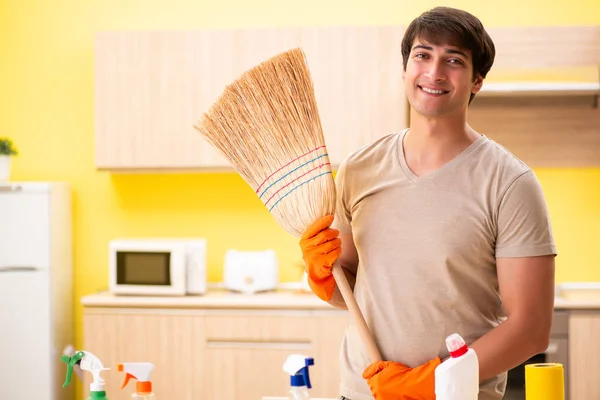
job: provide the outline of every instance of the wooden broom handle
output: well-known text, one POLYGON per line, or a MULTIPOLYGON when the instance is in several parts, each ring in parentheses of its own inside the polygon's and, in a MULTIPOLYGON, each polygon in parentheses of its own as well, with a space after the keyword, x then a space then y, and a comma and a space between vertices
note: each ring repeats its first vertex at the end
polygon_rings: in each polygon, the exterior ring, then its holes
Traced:
POLYGON ((348 309, 358 329, 360 336, 361 336, 369 356, 371 362, 382 361, 382 358, 377 347, 372 335, 360 310, 357 303, 352 290, 347 280, 341 265, 336 261, 332 268, 332 272, 338 287, 348 309))

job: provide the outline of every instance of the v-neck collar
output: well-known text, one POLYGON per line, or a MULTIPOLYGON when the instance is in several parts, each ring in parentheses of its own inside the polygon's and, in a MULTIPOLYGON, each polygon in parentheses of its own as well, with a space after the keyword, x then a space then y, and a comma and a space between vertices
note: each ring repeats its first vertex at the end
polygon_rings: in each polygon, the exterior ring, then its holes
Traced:
POLYGON ((398 161, 405 175, 410 181, 415 182, 426 179, 430 179, 438 175, 452 166, 460 162, 476 149, 478 147, 487 140, 487 136, 480 134, 479 138, 478 138, 460 153, 440 167, 421 176, 416 175, 409 167, 406 161, 404 150, 404 139, 410 128, 406 128, 405 130, 401 131, 397 138, 397 142, 396 144, 398 161))

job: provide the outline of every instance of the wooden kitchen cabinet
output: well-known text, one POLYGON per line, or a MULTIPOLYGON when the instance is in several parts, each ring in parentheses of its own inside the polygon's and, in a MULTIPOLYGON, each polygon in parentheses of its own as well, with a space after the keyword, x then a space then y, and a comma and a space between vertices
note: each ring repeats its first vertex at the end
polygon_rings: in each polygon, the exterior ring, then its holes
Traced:
POLYGON ((600 25, 524 27, 492 27, 487 31, 495 42, 496 56, 490 73, 469 108, 468 121, 472 127, 505 147, 531 167, 596 167, 600 165, 600 136, 597 131, 600 124, 600 108, 598 104, 600 96, 600 25), (539 78, 527 81, 517 77, 543 75, 547 73, 564 77, 559 79, 553 78, 546 82, 539 78), (585 71, 584 77, 579 77, 575 71, 585 71), (518 78, 511 82, 510 76, 518 78))
POLYGON ((303 47, 314 83, 316 98, 332 165, 337 166, 345 156, 378 138, 406 127, 408 111, 402 80, 402 60, 400 48, 403 28, 396 26, 376 26, 372 27, 333 27, 180 31, 98 32, 95 43, 95 143, 97 168, 112 170, 230 170, 230 165, 193 127, 219 96, 226 85, 239 77, 244 71, 277 54, 295 47, 303 47))
MULTIPOLYGON (((303 295, 298 302, 286 306, 286 300, 270 304, 247 304, 243 306, 211 303, 210 296, 199 300, 202 304, 190 305, 195 299, 156 299, 154 305, 133 304, 126 299, 116 300, 111 306, 101 300, 84 302, 84 349, 99 357, 110 370, 103 372, 109 398, 113 400, 125 400, 130 398, 134 385, 120 389, 125 374, 116 371, 116 365, 121 362, 145 361, 154 363, 153 385, 157 398, 185 400, 206 399, 232 400, 247 399, 259 399, 263 396, 285 396, 289 385, 289 378, 281 368, 288 354, 298 353, 314 357, 315 365, 311 367, 312 397, 335 398, 339 397, 339 378, 338 355, 343 333, 349 320, 347 312, 333 308, 310 295, 303 295), (189 302, 183 305, 172 304, 178 302, 189 302), (156 307, 162 300, 164 306, 156 307)), ((89 376, 85 378, 84 393, 88 393, 89 376)), ((272 297, 277 302, 277 294, 272 297)))
POLYGON ((600 311, 594 310, 583 310, 579 311, 573 310, 570 313, 569 332, 569 362, 570 400, 577 400, 600 399, 600 383, 598 376, 600 369, 600 311))
MULTIPOLYGON (((300 46, 306 53, 331 162, 334 168, 350 153, 382 136, 398 131, 408 126, 409 106, 405 96, 402 75, 401 39, 405 28, 400 26, 331 27, 305 27, 178 31, 114 31, 97 33, 95 44, 95 160, 97 169, 118 171, 137 170, 163 170, 232 171, 231 165, 193 127, 228 85, 246 70, 279 53, 300 46)), ((598 102, 600 91, 597 72, 584 87, 576 82, 545 85, 541 82, 516 82, 506 85, 502 76, 514 76, 517 70, 528 76, 540 71, 567 68, 581 69, 600 66, 600 25, 587 26, 511 27, 495 27, 488 29, 496 45, 496 57, 490 75, 469 110, 469 121, 473 127, 508 148, 531 166, 558 167, 572 166, 583 167, 600 165, 600 143, 595 128, 600 120, 598 102), (495 74, 500 77, 494 85, 495 74)))
MULTIPOLYGON (((194 382, 204 373, 207 366, 196 362, 195 357, 202 357, 203 347, 198 345, 195 335, 196 321, 192 315, 174 315, 166 313, 147 313, 124 309, 117 312, 88 312, 84 318, 84 349, 99 357, 105 367, 111 369, 100 374, 105 380, 108 397, 112 400, 129 399, 135 388, 135 380, 131 381, 126 389, 120 390, 125 374, 117 371, 117 364, 125 362, 151 362, 156 365, 152 378, 154 391, 159 398, 186 399, 199 398, 194 396, 194 382)), ((84 384, 84 396, 80 398, 87 398, 91 378, 88 373, 84 372, 86 380, 84 384)))
POLYGON ((263 396, 278 396, 286 394, 289 387, 289 377, 283 372, 282 367, 288 355, 295 353, 315 357, 315 365, 310 368, 313 397, 339 397, 338 354, 342 336, 347 320, 345 316, 329 317, 318 317, 300 314, 296 315, 255 315, 249 316, 235 313, 228 315, 208 315, 203 318, 204 333, 203 337, 205 362, 212 367, 203 374, 204 383, 198 387, 202 394, 199 398, 216 399, 259 399, 263 396))

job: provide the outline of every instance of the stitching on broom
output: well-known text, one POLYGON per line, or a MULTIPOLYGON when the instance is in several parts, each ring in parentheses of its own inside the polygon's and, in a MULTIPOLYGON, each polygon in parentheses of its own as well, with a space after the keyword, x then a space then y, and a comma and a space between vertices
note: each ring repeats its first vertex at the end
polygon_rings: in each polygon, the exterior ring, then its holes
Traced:
POLYGON ((259 196, 261 198, 267 190, 280 181, 292 173, 300 168, 317 160, 328 155, 328 153, 319 156, 302 164, 295 168, 290 171, 273 182, 266 188, 263 191, 259 196))
POLYGON ((318 165, 317 167, 316 167, 312 169, 297 177, 296 178, 280 188, 274 193, 269 197, 269 199, 265 201, 265 205, 278 193, 285 188, 304 176, 314 171, 330 164, 329 162, 318 165))
POLYGON ((269 179, 278 172, 300 158, 305 156, 312 152, 326 147, 325 144, 314 149, 309 151, 298 157, 289 162, 278 169, 266 178, 256 190, 256 193, 258 193, 260 189, 268 180, 269 179))
POLYGON ((327 171, 327 172, 322 173, 302 183, 292 189, 275 202, 269 209, 270 212, 281 200, 300 187, 305 184, 321 176, 332 173, 331 171, 327 171))

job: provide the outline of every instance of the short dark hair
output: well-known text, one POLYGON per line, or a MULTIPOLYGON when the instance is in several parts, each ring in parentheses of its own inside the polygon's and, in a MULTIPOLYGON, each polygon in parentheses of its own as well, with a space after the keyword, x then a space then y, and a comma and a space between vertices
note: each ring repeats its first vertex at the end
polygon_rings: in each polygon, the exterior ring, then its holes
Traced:
MULTIPOLYGON (((439 6, 425 12, 411 22, 406 31, 402 40, 401 47, 404 70, 406 68, 411 49, 416 38, 435 45, 448 44, 470 51, 473 65, 473 79, 479 75, 484 79, 494 63, 495 47, 493 41, 478 18, 466 11, 454 8, 439 6)), ((476 95, 472 94, 469 103, 476 95)))

